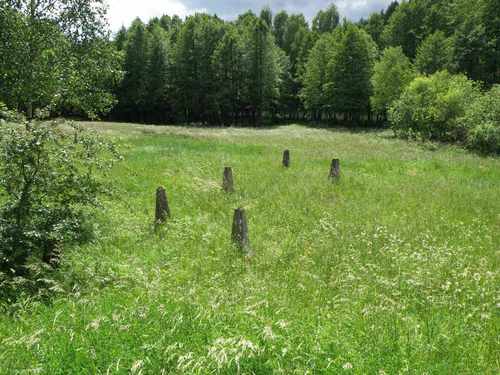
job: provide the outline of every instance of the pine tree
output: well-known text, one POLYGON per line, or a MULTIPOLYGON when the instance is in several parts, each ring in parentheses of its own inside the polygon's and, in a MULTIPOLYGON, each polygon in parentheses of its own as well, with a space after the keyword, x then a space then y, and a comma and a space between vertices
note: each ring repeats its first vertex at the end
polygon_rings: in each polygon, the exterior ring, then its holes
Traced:
POLYGON ((484 5, 481 11, 481 23, 484 25, 485 35, 487 39, 487 48, 485 56, 486 65, 485 68, 485 81, 490 84, 500 83, 500 0, 484 0, 484 5))
POLYGON ((159 24, 153 27, 151 34, 152 34, 150 50, 149 63, 147 71, 147 82, 146 101, 149 112, 149 121, 155 121, 164 122, 172 118, 170 99, 169 93, 171 89, 170 78, 171 65, 170 60, 170 52, 168 42, 168 35, 159 24))
POLYGON ((270 31, 272 29, 273 23, 273 17, 271 9, 267 6, 268 7, 265 7, 261 10, 260 17, 266 24, 270 31))
POLYGON ((337 8, 335 4, 331 4, 328 9, 319 11, 317 15, 313 18, 313 24, 312 28, 314 32, 316 32, 320 34, 324 33, 331 32, 339 25, 340 17, 337 8))
POLYGON ((451 72, 455 71, 454 62, 454 56, 453 41, 445 36, 444 32, 438 31, 429 36, 422 42, 418 48, 415 63, 417 68, 421 73, 428 74, 432 74, 441 70, 447 70, 451 72))
POLYGON ((383 32, 382 37, 383 44, 387 46, 402 46, 404 54, 413 59, 416 54, 417 47, 426 36, 426 31, 424 23, 426 18, 428 7, 427 1, 411 1, 402 3, 393 12, 383 32))
POLYGON ((212 63, 216 78, 217 86, 217 100, 220 116, 225 124, 229 124, 232 122, 238 122, 243 100, 244 68, 244 49, 242 39, 237 29, 233 26, 228 26, 224 36, 219 42, 214 52, 212 59, 212 63))
POLYGON ((369 100, 371 93, 371 84, 370 82, 372 62, 366 36, 355 26, 351 24, 346 24, 336 51, 333 54, 327 69, 327 83, 325 87, 329 104, 334 111, 345 114, 348 119, 359 118, 362 113, 366 113, 369 108, 369 100))
POLYGON ((325 106, 327 104, 323 88, 326 82, 326 68, 329 60, 329 56, 331 53, 331 49, 334 44, 332 35, 327 33, 320 37, 310 52, 305 68, 305 72, 303 78, 303 87, 300 94, 305 107, 311 114, 313 120, 318 121, 322 119, 322 113, 325 106))
POLYGON ((147 80, 148 52, 148 36, 144 25, 140 19, 136 19, 133 23, 129 31, 129 40, 127 44, 125 56, 124 69, 126 73, 119 91, 119 110, 130 120, 145 121, 145 111, 147 80))
POLYGON ((275 37, 276 43, 279 48, 284 49, 285 43, 285 35, 287 28, 289 16, 286 11, 281 11, 275 15, 273 22, 273 32, 275 37))
POLYGON ((222 21, 218 18, 202 14, 198 14, 188 18, 183 25, 179 34, 175 55, 175 75, 176 101, 178 110, 182 113, 182 117, 185 121, 206 122, 218 122, 218 111, 216 99, 216 79, 211 60, 216 47, 223 34, 222 21))
POLYGON ((257 124, 261 124, 264 111, 272 109, 279 95, 279 89, 281 74, 281 69, 278 51, 274 43, 274 39, 270 31, 265 22, 255 17, 245 34, 246 38, 245 44, 247 48, 245 55, 247 71, 246 91, 246 95, 252 114, 253 122, 257 124))

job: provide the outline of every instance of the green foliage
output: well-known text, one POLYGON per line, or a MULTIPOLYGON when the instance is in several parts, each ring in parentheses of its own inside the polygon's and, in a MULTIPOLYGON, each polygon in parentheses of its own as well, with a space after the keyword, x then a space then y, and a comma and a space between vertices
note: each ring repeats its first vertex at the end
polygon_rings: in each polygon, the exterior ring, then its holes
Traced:
POLYGON ((385 113, 395 100, 399 99, 400 95, 410 82, 415 78, 416 74, 413 66, 408 58, 404 54, 401 47, 391 47, 384 50, 382 57, 375 65, 373 74, 371 81, 373 88, 373 94, 370 98, 372 109, 380 113, 385 113))
POLYGON ((391 125, 396 134, 400 136, 409 136, 417 134, 424 139, 432 140, 465 142, 468 131, 461 126, 459 119, 465 115, 468 106, 479 97, 480 92, 476 84, 462 75, 452 75, 445 70, 428 77, 418 77, 406 88, 400 99, 394 102, 389 112, 391 125))
POLYGON ((151 41, 149 55, 149 63, 147 66, 147 78, 146 105, 148 109, 151 113, 160 114, 158 120, 163 122, 172 117, 172 111, 170 107, 172 100, 171 92, 172 88, 171 84, 172 80, 170 76, 172 72, 172 60, 171 55, 173 54, 168 43, 168 35, 160 25, 155 25, 151 32, 151 41))
POLYGON ((471 129, 468 134, 467 147, 485 154, 500 154, 500 126, 496 123, 483 123, 471 129))
MULTIPOLYGON (((278 12, 273 19, 270 8, 263 8, 259 17, 250 11, 240 15, 235 22, 225 22, 218 18, 200 14, 188 18, 184 23, 175 17, 166 16, 152 19, 145 28, 147 43, 131 48, 135 24, 127 31, 122 30, 117 34, 115 43, 120 49, 128 45, 131 56, 140 52, 147 58, 138 67, 150 65, 152 31, 159 25, 165 32, 161 37, 170 52, 165 55, 168 74, 152 73, 155 69, 126 68, 130 75, 135 71, 138 78, 132 88, 122 87, 115 116, 123 120, 155 121, 162 122, 176 120, 208 124, 256 122, 261 117, 295 120, 339 118, 338 113, 345 113, 348 119, 372 118, 372 110, 367 99, 371 92, 369 77, 379 56, 379 47, 400 47, 424 75, 444 69, 466 73, 469 77, 489 83, 495 83, 496 39, 496 15, 488 16, 496 0, 479 0, 478 4, 462 0, 413 0, 391 3, 385 11, 374 13, 358 22, 357 37, 365 47, 355 47, 352 53, 340 43, 346 27, 338 27, 339 17, 335 5, 318 13, 310 26, 303 14, 289 14, 285 11, 278 12), (325 54, 322 58, 318 56, 318 49, 313 50, 315 43, 326 34, 333 34, 332 45, 322 49, 325 54), (141 100, 126 101, 129 95, 137 95, 141 100), (156 104, 155 91, 164 97, 156 104), (158 87, 152 90, 147 87, 154 81, 158 87), (335 90, 335 81, 344 88, 335 90), (265 29, 257 25, 258 20, 262 21, 265 29), (225 39, 226 33, 238 33, 225 39), (238 66, 230 66, 229 61, 235 61, 238 66)), ((398 98, 403 87, 413 75, 398 71, 392 76, 386 63, 387 72, 376 79, 379 90, 371 102, 380 116, 394 99, 398 98)), ((407 63, 403 60, 393 68, 395 72, 407 63)))
POLYGON ((110 112, 117 102, 117 98, 111 90, 119 86, 124 75, 122 68, 123 55, 115 49, 109 41, 102 39, 96 39, 91 42, 78 46, 74 46, 71 55, 66 59, 65 74, 65 81, 58 96, 57 107, 63 114, 77 114, 90 119, 97 119, 110 112))
POLYGON ((247 92, 249 105, 250 105, 254 122, 260 123, 262 120, 263 111, 272 109, 272 106, 279 97, 279 92, 281 73, 280 57, 278 50, 275 46, 273 36, 264 21, 256 18, 249 26, 245 34, 245 43, 247 50, 245 57, 245 63, 248 68, 248 83, 247 92))
POLYGON ((9 109, 4 103, 0 101, 0 125, 2 125, 6 122, 18 122, 24 120, 23 116, 15 111, 9 109))
POLYGON ((426 16, 428 7, 427 0, 403 1, 396 9, 388 21, 387 25, 383 31, 382 38, 384 45, 389 46, 401 46, 405 55, 411 58, 415 57, 418 45, 425 37, 425 32, 424 23, 426 16))
POLYGON ((326 10, 320 10, 313 20, 312 26, 312 30, 320 34, 325 33, 331 32, 339 25, 340 17, 337 8, 335 4, 331 4, 326 10))
POLYGON ((212 57, 212 61, 217 83, 217 99, 222 119, 225 124, 229 124, 233 121, 238 121, 241 108, 245 100, 244 84, 246 72, 245 65, 245 52, 243 40, 236 27, 228 26, 223 37, 218 44, 212 57))
POLYGON ((327 66, 334 48, 331 47, 335 45, 335 39, 332 35, 327 33, 320 37, 310 52, 307 62, 303 79, 303 88, 301 92, 301 97, 304 102, 305 108, 313 114, 312 116, 314 120, 321 120, 324 107, 328 104, 326 96, 323 88, 327 82, 326 78, 327 66))
POLYGON ((107 34, 105 24, 105 14, 106 6, 102 0, 95 0, 83 2, 76 0, 18 0, 0 1, 0 28, 2 32, 0 36, 0 97, 10 106, 26 112, 28 118, 32 118, 37 107, 52 110, 58 106, 76 107, 91 118, 108 111, 114 102, 111 92, 120 75, 119 68, 120 60, 107 43, 107 34))
POLYGON ((127 43, 124 64, 125 75, 120 88, 120 105, 126 110, 136 113, 141 120, 144 115, 144 107, 146 103, 147 83, 147 67, 149 62, 148 49, 148 36, 144 24, 138 19, 136 19, 128 32, 129 38, 127 43))
POLYGON ((363 26, 365 30, 371 37, 376 44, 380 47, 382 46, 382 34, 384 30, 385 24, 385 19, 383 14, 379 13, 372 13, 369 17, 365 25, 363 26))
POLYGON ((202 14, 197 14, 186 19, 180 31, 174 54, 175 68, 174 84, 175 88, 176 106, 184 121, 205 122, 216 122, 218 115, 216 99, 215 71, 210 63, 214 51, 223 33, 223 24, 221 20, 215 17, 202 14))
POLYGON ((289 16, 286 11, 279 11, 275 16, 273 22, 273 32, 275 37, 276 43, 279 48, 284 49, 285 47, 285 33, 286 33, 289 16))
POLYGON ((302 108, 302 103, 300 100, 299 95, 303 82, 302 77, 305 70, 305 66, 309 52, 313 45, 314 37, 303 15, 294 15, 287 16, 283 31, 282 44, 280 45, 285 54, 286 61, 284 65, 285 71, 283 77, 283 82, 280 100, 280 109, 283 115, 292 118, 296 117, 298 113, 302 108))
POLYGON ((54 124, 26 123, 23 125, 1 127, 0 136, 0 272, 16 275, 25 275, 28 262, 42 260, 49 263, 59 256, 62 244, 81 238, 85 208, 99 206, 99 197, 107 191, 107 184, 98 172, 107 170, 118 156, 112 144, 74 127, 72 131, 58 127, 54 124))
POLYGON ((495 153, 500 154, 500 85, 495 85, 491 90, 478 97, 476 100, 468 104, 465 114, 460 120, 461 126, 468 130, 467 143, 468 148, 484 153, 495 153))
POLYGON ((418 46, 415 64, 420 73, 426 74, 433 74, 442 70, 447 70, 452 73, 455 69, 454 62, 454 51, 453 42, 450 38, 446 38, 445 33, 438 31, 430 35, 418 46))
POLYGON ((492 84, 495 83, 500 83, 500 10, 500 0, 483 0, 483 6, 481 10, 481 24, 484 25, 484 31, 487 43, 487 49, 485 55, 485 81, 492 84))
POLYGON ((352 24, 345 24, 341 33, 337 33, 339 39, 327 67, 327 81, 324 86, 329 107, 336 112, 358 117, 363 113, 368 112, 369 100, 372 88, 370 81, 376 47, 370 37, 364 32, 352 24))
POLYGON ((271 9, 269 7, 265 7, 261 10, 260 17, 266 24, 270 31, 273 25, 273 17, 271 9))

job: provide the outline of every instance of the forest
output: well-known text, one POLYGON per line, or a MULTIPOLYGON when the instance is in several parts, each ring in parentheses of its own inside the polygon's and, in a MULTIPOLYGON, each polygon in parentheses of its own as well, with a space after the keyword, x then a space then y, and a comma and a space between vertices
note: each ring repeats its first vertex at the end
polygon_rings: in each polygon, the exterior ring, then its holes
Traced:
POLYGON ((399 136, 456 142, 484 152, 498 152, 499 139, 500 75, 500 2, 496 0, 414 0, 391 3, 387 9, 355 22, 342 18, 334 4, 318 12, 310 24, 303 14, 273 13, 266 7, 258 15, 248 11, 233 21, 225 21, 214 15, 196 14, 185 19, 167 15, 147 20, 136 19, 129 28, 124 27, 112 36, 106 25, 105 4, 102 0, 87 2, 88 6, 72 9, 50 9, 57 2, 46 0, 39 2, 3 0, 0 13, 0 100, 4 107, 25 113, 31 119, 35 110, 47 116, 83 117, 158 124, 179 123, 214 125, 253 125, 298 121, 353 126, 390 124, 399 136))

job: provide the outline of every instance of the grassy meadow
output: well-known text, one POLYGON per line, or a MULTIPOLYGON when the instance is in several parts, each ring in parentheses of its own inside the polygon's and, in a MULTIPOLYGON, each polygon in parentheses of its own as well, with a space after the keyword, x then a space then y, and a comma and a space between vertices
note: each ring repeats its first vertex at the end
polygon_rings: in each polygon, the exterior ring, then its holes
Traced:
POLYGON ((115 194, 94 217, 95 236, 88 244, 67 248, 51 301, 20 300, 12 310, 0 314, 0 374, 458 374, 498 374, 500 370, 500 296, 499 292, 500 210, 500 159, 480 157, 454 146, 429 146, 393 139, 390 132, 355 132, 339 129, 318 129, 294 125, 264 129, 159 127, 108 123, 83 123, 118 142, 125 159, 110 172, 115 194), (253 258, 242 257, 230 241, 233 211, 238 207, 246 208, 253 258), (158 234, 153 229, 155 189, 162 184, 166 188, 173 217, 158 234), (224 166, 233 167, 236 192, 229 195, 220 190, 224 166), (333 157, 341 158, 342 179, 333 185, 327 178, 333 157), (280 163, 283 149, 291 149, 291 168, 285 170, 280 163))

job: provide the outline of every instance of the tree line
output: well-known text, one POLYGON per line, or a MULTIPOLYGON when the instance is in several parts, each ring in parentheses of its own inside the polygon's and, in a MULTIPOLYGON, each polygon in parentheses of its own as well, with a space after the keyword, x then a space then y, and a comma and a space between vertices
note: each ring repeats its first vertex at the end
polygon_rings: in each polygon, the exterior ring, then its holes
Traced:
POLYGON ((392 3, 385 9, 357 22, 342 20, 335 5, 319 11, 310 24, 302 14, 288 14, 285 10, 273 15, 269 7, 256 14, 248 11, 233 21, 225 21, 214 15, 198 14, 183 19, 166 15, 144 22, 137 18, 128 29, 124 27, 111 38, 105 26, 105 5, 102 0, 87 1, 83 7, 77 0, 15 0, 3 0, 0 4, 0 101, 31 116, 34 109, 46 109, 53 115, 75 115, 154 123, 182 122, 212 124, 261 124, 266 121, 343 121, 354 124, 386 120, 391 106, 414 78, 442 71, 464 75, 488 88, 500 82, 500 51, 499 0, 412 0, 392 3), (78 22, 67 22, 69 15, 76 15, 78 22))

